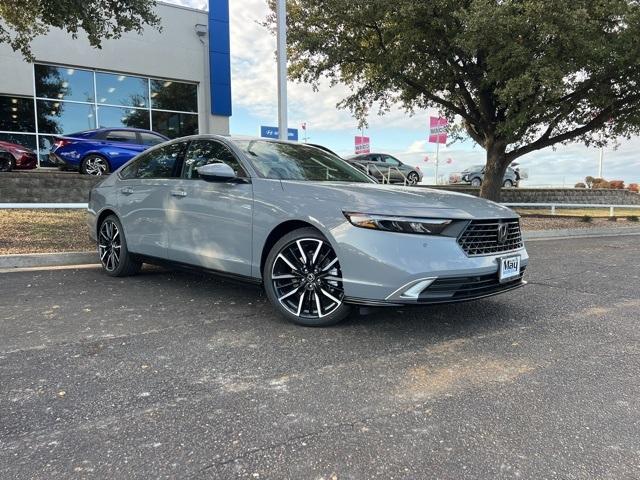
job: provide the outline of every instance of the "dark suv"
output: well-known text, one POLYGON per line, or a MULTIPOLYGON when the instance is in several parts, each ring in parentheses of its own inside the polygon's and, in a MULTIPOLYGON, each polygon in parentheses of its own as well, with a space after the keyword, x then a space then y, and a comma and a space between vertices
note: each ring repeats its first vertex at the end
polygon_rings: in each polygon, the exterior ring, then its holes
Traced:
POLYGON ((360 154, 347 157, 346 161, 359 168, 380 182, 387 183, 406 183, 410 185, 414 185, 420 182, 423 176, 421 171, 417 168, 414 168, 404 164, 396 158, 388 154, 372 153, 367 154, 360 154))

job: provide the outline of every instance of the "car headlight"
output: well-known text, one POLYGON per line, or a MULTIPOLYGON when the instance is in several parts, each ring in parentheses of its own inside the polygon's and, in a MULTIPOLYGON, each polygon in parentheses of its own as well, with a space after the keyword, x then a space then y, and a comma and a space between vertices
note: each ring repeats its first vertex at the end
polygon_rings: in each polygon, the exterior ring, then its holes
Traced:
POLYGON ((452 220, 446 219, 425 218, 381 215, 350 212, 343 212, 345 216, 351 224, 357 227, 371 229, 395 232, 434 235, 440 234, 448 226, 452 223, 452 220))

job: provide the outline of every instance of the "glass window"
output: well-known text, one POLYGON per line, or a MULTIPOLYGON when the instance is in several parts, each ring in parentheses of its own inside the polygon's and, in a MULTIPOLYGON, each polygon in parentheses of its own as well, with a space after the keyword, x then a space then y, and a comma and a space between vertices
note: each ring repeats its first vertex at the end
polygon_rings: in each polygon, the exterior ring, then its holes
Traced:
POLYGON ((37 104, 38 126, 39 132, 53 134, 64 134, 77 131, 83 131, 95 128, 95 111, 93 105, 64 102, 58 102, 38 100, 37 104))
POLYGON ((385 155, 383 158, 385 163, 389 165, 395 166, 399 166, 401 162, 393 157, 389 156, 390 155, 385 155))
POLYGON ((117 74, 104 73, 96 72, 96 81, 97 103, 135 107, 147 107, 148 103, 149 87, 147 79, 136 77, 117 74))
POLYGON ((39 161, 41 167, 54 167, 59 165, 49 160, 49 154, 53 146, 54 138, 55 137, 49 136, 38 135, 39 155, 39 161))
POLYGON ((113 142, 130 143, 138 144, 136 132, 123 130, 113 130, 106 133, 105 140, 113 142))
POLYGON ((141 178, 168 178, 172 177, 176 162, 185 144, 182 142, 178 142, 166 146, 157 148, 147 152, 139 157, 121 171, 121 177, 124 179, 141 178))
POLYGON ((193 135, 198 133, 198 115, 166 112, 152 111, 152 122, 153 130, 166 136, 171 139, 189 135, 193 135))
POLYGON ((158 109, 188 112, 198 112, 197 97, 197 85, 166 80, 151 80, 151 108, 158 109))
POLYGON ((218 163, 224 163, 230 166, 234 171, 238 177, 246 177, 247 175, 240 163, 233 153, 223 144, 216 141, 203 140, 199 141, 194 141, 189 144, 182 170, 181 178, 194 179, 200 178, 197 172, 197 168, 207 164, 218 163))
POLYGON ((256 170, 265 178, 289 180, 326 181, 336 181, 372 183, 371 179, 363 173, 351 166, 345 161, 321 149, 302 144, 282 143, 259 140, 243 141, 235 142, 245 153, 256 170))
POLYGON ((166 139, 159 135, 154 134, 152 133, 140 132, 141 142, 144 145, 152 146, 155 145, 162 143, 166 141, 166 139))
POLYGON ((6 96, 0 96, 0 130, 15 132, 29 132, 36 133, 35 124, 34 105, 33 98, 26 97, 6 96))
POLYGON ((146 129, 150 129, 150 117, 149 110, 143 109, 112 107, 98 106, 99 120, 99 128, 118 127, 124 127, 146 129))
POLYGON ((22 146, 29 149, 36 151, 36 136, 34 135, 19 134, 9 133, 0 133, 0 142, 6 142, 22 146))
POLYGON ((61 100, 71 100, 83 102, 94 102, 94 93, 93 72, 69 67, 59 67, 35 64, 35 78, 36 96, 39 97, 61 100))

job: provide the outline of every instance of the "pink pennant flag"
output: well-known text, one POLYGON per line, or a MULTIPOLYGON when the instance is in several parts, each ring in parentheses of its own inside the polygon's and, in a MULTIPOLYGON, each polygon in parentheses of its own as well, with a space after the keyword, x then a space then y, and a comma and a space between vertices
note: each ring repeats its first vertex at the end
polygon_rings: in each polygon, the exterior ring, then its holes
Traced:
POLYGON ((443 117, 430 117, 430 126, 429 143, 433 143, 446 144, 447 140, 447 134, 448 120, 443 117))

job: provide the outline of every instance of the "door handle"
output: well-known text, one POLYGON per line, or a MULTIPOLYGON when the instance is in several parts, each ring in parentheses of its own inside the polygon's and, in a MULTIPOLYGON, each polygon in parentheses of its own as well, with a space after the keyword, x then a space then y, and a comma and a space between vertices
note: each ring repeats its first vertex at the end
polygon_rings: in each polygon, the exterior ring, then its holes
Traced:
POLYGON ((121 193, 125 195, 130 195, 134 193, 133 189, 129 187, 123 187, 125 188, 121 188, 121 193))
POLYGON ((182 190, 173 190, 170 192, 172 196, 182 198, 187 196, 187 192, 182 190))

